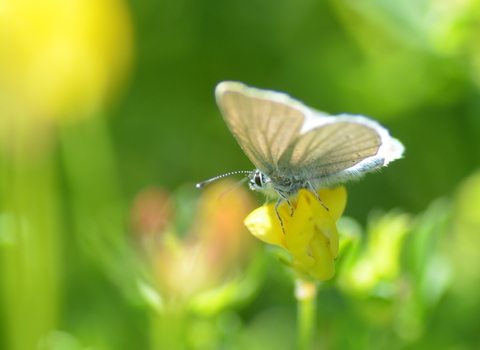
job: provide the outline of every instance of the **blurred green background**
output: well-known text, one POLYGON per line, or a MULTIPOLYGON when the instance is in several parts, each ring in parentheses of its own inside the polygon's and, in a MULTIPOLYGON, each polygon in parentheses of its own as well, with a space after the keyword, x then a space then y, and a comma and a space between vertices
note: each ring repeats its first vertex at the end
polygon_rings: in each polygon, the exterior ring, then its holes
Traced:
POLYGON ((214 85, 223 80, 238 80, 252 86, 283 91, 317 109, 330 113, 363 114, 379 121, 406 146, 405 158, 356 183, 347 184, 349 200, 339 228, 343 237, 336 278, 320 285, 313 349, 477 349, 480 342, 480 234, 480 2, 473 0, 392 0, 204 1, 102 0, 76 1, 4 0, 0 2, 0 289, 0 348, 8 350, 39 349, 294 349, 296 333, 296 311, 292 274, 278 260, 278 251, 252 241, 241 225, 244 215, 264 201, 239 188, 227 195, 229 202, 221 209, 214 207, 220 190, 194 190, 195 182, 234 170, 252 170, 252 166, 224 124, 213 98, 214 85))

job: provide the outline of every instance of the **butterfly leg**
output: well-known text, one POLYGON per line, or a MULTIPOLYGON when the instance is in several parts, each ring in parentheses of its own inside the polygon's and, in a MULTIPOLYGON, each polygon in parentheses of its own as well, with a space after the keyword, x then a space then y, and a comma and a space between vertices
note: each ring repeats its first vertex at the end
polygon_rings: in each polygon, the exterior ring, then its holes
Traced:
POLYGON ((283 199, 281 196, 277 201, 277 202, 274 208, 278 219, 279 219, 282 230, 282 231, 285 235, 285 231, 282 218, 281 217, 279 214, 278 209, 279 206, 283 200, 283 199))
POLYGON ((282 191, 276 189, 276 191, 279 195, 280 197, 278 202, 277 200, 276 208, 281 202, 281 200, 285 200, 289 206, 291 210, 291 215, 292 217, 294 213, 294 209, 293 207, 288 199, 282 191))
POLYGON ((289 206, 291 210, 291 216, 293 216, 294 210, 294 209, 287 197, 281 191, 277 190, 276 190, 280 197, 278 199, 274 209, 279 220, 281 225, 282 231, 285 235, 285 230, 284 228, 283 221, 280 215, 279 216, 278 208, 282 201, 286 201, 289 206))
POLYGON ((319 195, 313 186, 310 182, 311 181, 307 181, 308 187, 309 185, 309 190, 314 193, 314 194, 319 201, 322 206, 328 211, 329 211, 328 206, 327 208, 321 199, 319 195))

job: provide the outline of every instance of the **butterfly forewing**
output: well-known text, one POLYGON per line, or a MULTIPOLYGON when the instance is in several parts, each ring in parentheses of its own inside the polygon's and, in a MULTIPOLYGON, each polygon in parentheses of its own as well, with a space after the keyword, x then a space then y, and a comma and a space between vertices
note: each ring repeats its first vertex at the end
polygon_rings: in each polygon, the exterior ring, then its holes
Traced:
MULTIPOLYGON (((262 96, 254 96, 244 86, 233 83, 222 83, 217 89, 217 100, 223 116, 229 128, 246 154, 258 169, 265 173, 270 173, 278 169, 280 158, 285 151, 294 141, 298 137, 304 118, 302 111, 286 104, 275 100, 276 93, 271 93, 273 97, 266 93, 262 96)), ((254 91, 258 95, 258 89, 254 91)))
MULTIPOLYGON (((381 136, 373 129, 355 122, 338 122, 321 126, 307 132, 299 137, 297 141, 290 150, 291 156, 286 157, 282 157, 282 163, 286 169, 301 169, 305 172, 309 173, 312 178, 319 178, 351 167, 365 159, 376 155, 381 144, 381 136)), ((289 154, 288 150, 285 155, 289 154)))

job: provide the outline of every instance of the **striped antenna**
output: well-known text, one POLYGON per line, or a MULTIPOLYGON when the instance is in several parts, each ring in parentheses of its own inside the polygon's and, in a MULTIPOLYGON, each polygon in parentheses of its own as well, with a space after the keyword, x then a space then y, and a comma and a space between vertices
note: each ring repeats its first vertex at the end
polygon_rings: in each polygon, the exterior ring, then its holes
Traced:
POLYGON ((231 175, 240 174, 251 174, 254 172, 252 171, 235 171, 233 172, 232 172, 224 174, 214 177, 202 182, 197 183, 195 187, 197 188, 201 188, 206 185, 210 183, 220 179, 231 175))

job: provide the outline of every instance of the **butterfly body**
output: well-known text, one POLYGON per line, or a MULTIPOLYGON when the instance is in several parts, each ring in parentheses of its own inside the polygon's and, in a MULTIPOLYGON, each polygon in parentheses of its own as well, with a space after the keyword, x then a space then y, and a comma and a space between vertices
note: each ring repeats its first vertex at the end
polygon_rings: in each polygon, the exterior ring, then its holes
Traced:
POLYGON ((252 190, 263 192, 268 197, 273 198, 278 197, 280 193, 287 197, 295 196, 301 188, 307 188, 307 182, 297 176, 292 176, 289 174, 285 174, 273 173, 268 176, 261 172, 260 170, 256 169, 249 177, 250 182, 249 185, 252 190))

